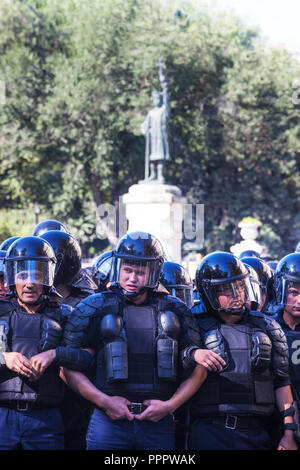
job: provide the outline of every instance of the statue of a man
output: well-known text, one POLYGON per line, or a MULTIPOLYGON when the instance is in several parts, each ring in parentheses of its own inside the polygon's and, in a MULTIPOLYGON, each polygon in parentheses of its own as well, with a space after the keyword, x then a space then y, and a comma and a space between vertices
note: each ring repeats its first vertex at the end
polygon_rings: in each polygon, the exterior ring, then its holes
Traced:
POLYGON ((153 91, 152 96, 155 108, 151 109, 141 127, 142 132, 146 137, 145 160, 145 180, 157 180, 161 183, 164 183, 163 169, 165 161, 170 159, 167 131, 167 127, 170 114, 170 105, 168 83, 162 71, 163 64, 161 60, 158 62, 159 70, 159 78, 163 92, 153 91), (149 174, 149 163, 150 165, 150 177, 149 174))

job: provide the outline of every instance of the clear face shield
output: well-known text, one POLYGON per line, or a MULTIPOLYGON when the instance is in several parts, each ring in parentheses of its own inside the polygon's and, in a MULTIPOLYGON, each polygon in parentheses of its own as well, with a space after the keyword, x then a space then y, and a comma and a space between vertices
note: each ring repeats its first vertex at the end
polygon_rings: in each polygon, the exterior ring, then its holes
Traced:
POLYGON ((131 293, 138 292, 143 288, 156 288, 161 270, 161 263, 157 260, 143 260, 119 257, 116 256, 112 265, 110 281, 120 283, 121 288, 131 293))
POLYGON ((239 314, 243 313, 245 305, 249 302, 255 301, 253 290, 248 275, 246 278, 233 280, 225 283, 215 284, 212 285, 210 291, 210 297, 213 303, 211 304, 215 310, 225 311, 226 313, 239 314))
POLYGON ((188 308, 192 308, 192 307, 194 303, 193 289, 192 287, 184 286, 170 286, 170 291, 171 295, 176 297, 182 301, 186 304, 188 308))
POLYGON ((110 257, 106 259, 100 264, 100 265, 95 268, 95 275, 94 273, 95 278, 99 280, 100 282, 104 282, 109 279, 110 274, 112 267, 112 263, 113 259, 114 258, 110 257))
POLYGON ((300 281, 296 282, 297 281, 291 281, 283 279, 282 282, 282 292, 281 301, 280 303, 285 306, 292 307, 293 307, 298 310, 299 309, 300 311, 300 281))
POLYGON ((8 285, 11 286, 21 284, 33 284, 46 286, 51 287, 53 284, 55 269, 55 263, 51 261, 33 260, 27 260, 7 260, 5 264, 6 266, 6 276, 8 285))
POLYGON ((262 288, 260 285, 259 279, 257 274, 255 270, 247 265, 247 269, 249 270, 249 275, 251 287, 251 300, 249 300, 249 307, 251 307, 251 301, 255 301, 258 305, 258 311, 264 305, 265 299, 266 298, 263 294, 264 291, 265 293, 265 288, 262 288))

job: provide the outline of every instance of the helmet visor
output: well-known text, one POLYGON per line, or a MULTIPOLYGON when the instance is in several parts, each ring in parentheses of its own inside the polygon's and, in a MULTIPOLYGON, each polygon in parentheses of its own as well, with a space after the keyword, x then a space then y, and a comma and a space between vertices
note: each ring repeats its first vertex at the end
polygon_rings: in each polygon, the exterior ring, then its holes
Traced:
POLYGON ((6 277, 8 285, 12 286, 16 284, 21 284, 30 283, 47 286, 52 286, 53 284, 55 268, 55 263, 51 261, 33 260, 6 260, 6 277))
POLYGON ((262 307, 263 303, 264 303, 263 298, 263 293, 259 283, 256 279, 251 278, 251 276, 250 275, 251 291, 251 301, 253 301, 254 300, 258 305, 262 307))
POLYGON ((162 264, 157 260, 144 260, 129 258, 125 258, 116 256, 114 259, 111 271, 110 282, 118 282, 122 288, 129 292, 138 292, 142 287, 154 288, 157 286, 162 264))
POLYGON ((182 301, 186 304, 188 308, 192 307, 194 303, 193 291, 192 287, 178 287, 173 286, 175 287, 171 287, 171 295, 176 297, 182 301))
POLYGON ((110 257, 106 259, 101 263, 97 266, 97 264, 94 269, 94 277, 100 281, 103 281, 101 282, 108 280, 112 267, 112 257, 110 257))
POLYGON ((242 310, 247 302, 255 300, 249 277, 247 277, 223 283, 211 284, 206 293, 213 309, 217 310, 232 311, 242 310))
POLYGON ((283 301, 282 304, 286 306, 293 307, 297 308, 295 309, 300 309, 300 282, 290 281, 283 279, 283 290, 282 297, 283 301))

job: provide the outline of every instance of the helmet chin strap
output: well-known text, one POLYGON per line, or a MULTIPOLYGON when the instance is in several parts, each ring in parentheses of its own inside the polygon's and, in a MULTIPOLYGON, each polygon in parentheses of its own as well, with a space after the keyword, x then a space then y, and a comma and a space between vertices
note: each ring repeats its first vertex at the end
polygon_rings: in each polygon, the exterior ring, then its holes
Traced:
POLYGON ((118 282, 114 283, 110 286, 110 290, 116 291, 120 293, 130 300, 134 300, 138 297, 142 295, 147 291, 147 287, 143 287, 137 292, 129 292, 122 288, 118 282))
POLYGON ((237 309, 228 309, 220 308, 216 311, 218 311, 218 313, 223 313, 229 315, 237 316, 244 315, 246 310, 246 308, 245 310, 246 304, 244 303, 241 308, 237 309))

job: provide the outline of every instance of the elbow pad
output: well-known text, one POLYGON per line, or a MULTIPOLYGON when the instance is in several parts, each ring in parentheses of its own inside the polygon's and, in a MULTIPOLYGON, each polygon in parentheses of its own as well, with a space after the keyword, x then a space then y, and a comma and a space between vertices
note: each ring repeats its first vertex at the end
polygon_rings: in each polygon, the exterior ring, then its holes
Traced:
POLYGON ((95 360, 93 356, 87 351, 79 349, 67 347, 60 347, 62 346, 56 348, 56 364, 70 369, 75 370, 82 372, 86 372, 93 368, 95 364, 95 360))

